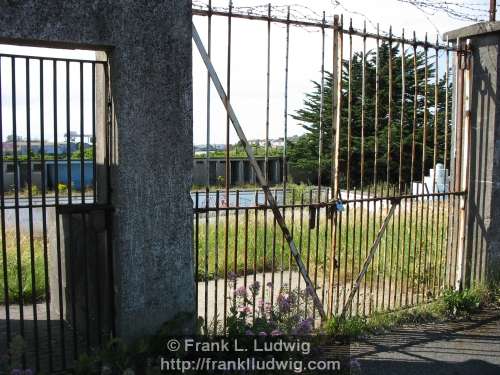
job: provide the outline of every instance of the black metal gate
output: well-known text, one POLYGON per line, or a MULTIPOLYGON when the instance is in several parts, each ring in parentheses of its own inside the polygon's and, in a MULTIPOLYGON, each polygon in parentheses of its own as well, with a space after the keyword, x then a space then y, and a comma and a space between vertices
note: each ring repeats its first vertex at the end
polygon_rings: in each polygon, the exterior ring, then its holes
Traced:
POLYGON ((108 62, 68 57, 60 58, 61 50, 48 56, 23 55, 0 53, 0 220, 1 237, 0 302, 0 353, 7 356, 2 369, 25 368, 52 373, 67 368, 82 354, 101 344, 114 333, 112 253, 110 237, 112 211, 106 177, 109 167, 108 126, 108 62))

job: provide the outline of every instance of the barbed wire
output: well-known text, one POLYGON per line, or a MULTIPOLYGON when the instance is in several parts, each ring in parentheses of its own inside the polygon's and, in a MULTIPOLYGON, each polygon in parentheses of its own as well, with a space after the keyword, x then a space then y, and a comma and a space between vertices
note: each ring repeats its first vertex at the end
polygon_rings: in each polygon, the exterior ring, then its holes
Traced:
POLYGON ((477 22, 483 21, 488 19, 488 9, 485 9, 485 4, 475 3, 470 3, 449 1, 429 0, 397 0, 398 2, 411 5, 418 9, 424 14, 432 16, 442 13, 446 14, 453 19, 477 22))
MULTIPOLYGON (((445 14, 454 19, 477 22, 488 19, 488 10, 484 4, 478 3, 467 3, 462 1, 420 0, 397 0, 395 1, 413 6, 423 13, 431 24, 439 31, 437 27, 428 16, 434 16, 440 13, 445 14)), ((295 21, 322 24, 324 15, 309 7, 301 4, 291 4, 289 5, 271 5, 271 18, 278 18, 285 19, 290 11, 290 19, 295 21)), ((236 14, 263 17, 268 17, 269 4, 261 4, 263 5, 245 6, 232 6, 231 11, 236 14)), ((342 13, 358 16, 362 17, 372 28, 376 29, 377 23, 364 13, 359 11, 355 11, 346 6, 341 0, 330 0, 334 11, 337 9, 342 13)), ((205 11, 209 10, 209 6, 206 0, 193 0, 192 5, 193 9, 203 10, 205 11)), ((212 6, 210 9, 216 12, 229 12, 229 5, 227 6, 212 6)), ((330 25, 333 21, 333 15, 325 14, 325 22, 330 25)))
MULTIPOLYGON (((290 11, 290 19, 301 22, 322 23, 323 21, 323 15, 314 10, 309 7, 299 4, 292 4, 288 5, 271 5, 271 18, 277 18, 286 19, 288 15, 288 11, 290 11)), ((251 16, 268 17, 269 4, 261 4, 263 5, 247 6, 232 6, 231 9, 232 13, 251 16)), ((229 6, 212 6, 211 9, 206 1, 194 0, 192 2, 192 9, 205 10, 205 11, 210 9, 215 12, 229 12, 229 6)), ((333 23, 333 16, 325 14, 325 23, 333 23)))
MULTIPOLYGON (((312 8, 301 4, 279 5, 265 4, 249 6, 236 6, 231 1, 231 6, 222 6, 209 5, 208 0, 192 0, 192 7, 194 14, 206 15, 211 12, 220 15, 227 15, 231 12, 234 16, 247 17, 254 17, 274 21, 285 25, 288 19, 296 27, 301 27, 310 32, 320 32, 322 24, 332 28, 335 13, 340 15, 345 13, 363 18, 364 22, 363 27, 353 27, 352 18, 344 17, 343 28, 352 30, 362 35, 365 31, 375 33, 375 31, 382 37, 398 38, 398 35, 380 29, 377 22, 371 19, 364 13, 349 9, 339 0, 330 0, 333 9, 331 14, 320 13, 312 8), (366 28, 367 23, 371 30, 366 28)), ((440 12, 445 12, 453 18, 459 17, 461 13, 455 7, 461 7, 462 3, 455 1, 423 0, 396 0, 397 2, 404 3, 414 6, 421 11, 428 21, 435 28, 437 36, 442 33, 430 17, 440 12)), ((481 8, 479 3, 469 3, 463 7, 470 12, 483 12, 487 17, 488 12, 481 8)), ((471 21, 481 21, 479 17, 468 16, 461 18, 471 21)), ((444 45, 449 44, 443 40, 444 45)))

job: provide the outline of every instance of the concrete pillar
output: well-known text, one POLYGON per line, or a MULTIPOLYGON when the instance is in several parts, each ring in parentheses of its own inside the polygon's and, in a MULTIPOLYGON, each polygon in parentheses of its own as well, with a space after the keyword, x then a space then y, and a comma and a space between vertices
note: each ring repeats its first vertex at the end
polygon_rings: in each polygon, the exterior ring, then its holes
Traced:
MULTIPOLYGON (((114 207, 112 241, 114 256, 116 322, 117 332, 122 337, 131 338, 155 332, 162 324, 180 313, 189 313, 194 324, 195 311, 192 242, 192 204, 190 196, 192 161, 191 1, 185 0, 173 1, 155 0, 151 1, 139 0, 78 2, 62 0, 19 0, 0 3, 0 41, 64 48, 85 48, 107 50, 110 58, 110 81, 113 109, 110 168, 111 202, 114 207)), ((99 160, 101 168, 104 160, 101 156, 99 160)))
POLYGON ((444 37, 457 44, 469 40, 471 52, 470 90, 464 94, 470 105, 470 120, 464 115, 464 121, 470 121, 470 137, 468 162, 469 176, 467 183, 468 195, 466 201, 464 264, 464 282, 465 286, 478 282, 500 279, 500 212, 500 140, 500 100, 498 93, 500 83, 498 79, 500 44, 500 22, 485 22, 446 33, 444 37))

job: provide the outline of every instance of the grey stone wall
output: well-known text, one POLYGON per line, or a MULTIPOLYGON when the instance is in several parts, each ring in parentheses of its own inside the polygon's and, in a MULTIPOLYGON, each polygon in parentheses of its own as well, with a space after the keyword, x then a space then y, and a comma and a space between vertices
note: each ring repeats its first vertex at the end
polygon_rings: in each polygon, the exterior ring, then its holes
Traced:
POLYGON ((191 183, 192 157, 191 1, 186 0, 171 1, 157 0, 150 1, 122 0, 79 1, 57 0, 17 0, 0 2, 0 41, 5 42, 22 40, 37 45, 67 47, 98 46, 105 47, 110 52, 111 86, 114 112, 113 137, 113 156, 111 160, 111 202, 116 209, 113 219, 113 249, 115 256, 115 284, 118 333, 124 337, 133 337, 153 332, 164 322, 181 312, 195 313, 192 243, 192 204, 189 194, 191 183))

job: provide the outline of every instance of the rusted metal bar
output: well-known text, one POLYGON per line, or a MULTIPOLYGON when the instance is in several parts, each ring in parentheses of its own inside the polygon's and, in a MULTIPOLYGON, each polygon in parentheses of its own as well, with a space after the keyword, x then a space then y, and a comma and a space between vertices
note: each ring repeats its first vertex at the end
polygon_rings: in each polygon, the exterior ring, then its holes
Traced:
MULTIPOLYGON (((289 59, 290 37, 290 25, 288 23, 286 29, 286 44, 285 67, 285 78, 284 101, 284 143, 283 148, 282 169, 283 203, 285 206, 287 199, 287 189, 288 175, 287 154, 288 132, 288 93, 289 71, 289 59)), ((284 234, 281 239, 281 258, 280 281, 280 290, 283 286, 283 268, 285 244, 284 234)), ((283 218, 286 223, 286 210, 284 206, 283 211, 283 218)), ((288 7, 287 15, 287 19, 290 20, 290 7, 288 7)), ((289 276, 291 276, 290 269, 289 271, 289 276)), ((292 233, 293 231, 293 223, 292 225, 292 233)), ((293 239, 293 232, 292 237, 293 239)))
POLYGON ((214 335, 217 335, 218 321, 218 305, 217 301, 219 296, 218 291, 219 267, 219 219, 220 213, 219 209, 220 205, 220 194, 218 189, 216 192, 216 197, 215 208, 217 209, 215 212, 215 223, 214 246, 214 335))
MULTIPOLYGON (((400 119, 399 150, 398 190, 399 188, 398 195, 402 195, 402 191, 406 192, 406 184, 403 188, 403 131, 405 124, 405 112, 406 90, 405 61, 406 57, 405 48, 405 44, 401 42, 401 96, 400 119)), ((396 265, 395 290, 393 298, 393 305, 395 308, 398 280, 397 275, 399 266, 400 254, 401 252, 401 264, 404 265, 405 249, 406 225, 404 226, 403 239, 403 245, 401 248, 401 204, 398 208, 397 241, 396 254, 396 265)), ((404 266, 401 267, 400 282, 400 294, 399 305, 401 306, 402 299, 403 275, 404 266)), ((406 202, 405 200, 404 215, 405 215, 404 224, 406 224, 406 202)), ((404 37, 404 28, 401 33, 404 37)))
MULTIPOLYGON (((333 200, 337 198, 340 192, 339 185, 339 178, 338 163, 340 143, 341 111, 342 97, 341 93, 342 83, 342 34, 338 31, 339 25, 339 17, 335 15, 334 19, 333 48, 332 95, 332 143, 331 180, 331 199, 333 200)), ((336 240, 337 236, 337 210, 332 212, 332 236, 331 253, 329 265, 329 290, 327 308, 329 317, 333 312, 334 279, 337 244, 336 240)))
POLYGON ((213 82, 224 105, 225 105, 234 127, 247 154, 250 162, 257 176, 257 180, 262 187, 265 194, 266 199, 269 203, 275 218, 279 225, 288 243, 302 276, 313 299, 314 304, 322 319, 326 318, 325 312, 312 283, 304 267, 302 260, 288 229, 274 198, 271 193, 266 180, 253 154, 252 148, 249 144, 239 122, 210 60, 205 49, 194 24, 193 25, 193 39, 207 68, 209 71, 213 82))
MULTIPOLYGON (((206 90, 207 88, 206 103, 206 167, 206 183, 207 187, 210 186, 210 153, 211 145, 210 147, 211 114, 211 82, 209 74, 207 72, 206 90)), ((207 53, 210 59, 211 58, 212 50, 212 0, 208 1, 207 40, 207 53)), ((206 229, 206 237, 208 232, 208 229, 206 229)))
POLYGON ((266 180, 266 184, 269 184, 269 137, 270 115, 270 77, 271 55, 271 5, 269 2, 268 7, 267 37, 267 56, 266 79, 266 111, 265 134, 265 149, 264 172, 264 176, 266 180))
MULTIPOLYGON (((323 12, 323 26, 321 30, 322 34, 321 45, 321 70, 320 93, 320 101, 319 124, 318 153, 317 185, 318 187, 318 203, 321 199, 322 167, 323 139, 323 133, 324 111, 324 86, 325 64, 325 22, 325 12, 323 12)), ((287 36, 288 34, 288 27, 287 29, 287 36)))
MULTIPOLYGON (((417 56, 417 46, 413 43, 413 73, 414 77, 413 108, 412 139, 411 154, 410 186, 413 192, 414 173, 415 171, 416 141, 417 117, 418 101, 418 79, 417 56)), ((411 300, 410 304, 413 304, 414 297, 413 288, 413 281, 415 277, 416 265, 416 251, 417 247, 416 242, 416 238, 417 230, 415 229, 415 235, 413 242, 412 241, 412 231, 413 225, 411 225, 409 236, 410 240, 409 245, 409 254, 413 249, 413 254, 414 260, 412 266, 411 300)), ((410 201, 410 223, 413 223, 413 198, 410 201)), ((415 228, 418 220, 418 209, 415 215, 415 228)), ((416 40, 416 33, 413 31, 413 39, 416 40)), ((408 301, 408 286, 407 288, 406 298, 408 301)), ((418 200, 417 202, 416 208, 418 208, 418 200)))
MULTIPOLYGON (((223 309, 224 313, 223 320, 223 330, 226 331, 227 316, 228 288, 227 282, 228 276, 228 264, 229 242, 229 219, 228 212, 226 210, 224 238, 224 294, 223 309)), ((230 161, 230 127, 231 121, 229 112, 226 108, 226 139, 225 162, 225 205, 229 207, 231 174, 230 161)), ((226 92, 227 94, 225 100, 229 103, 231 96, 231 62, 232 32, 232 0, 229 0, 229 13, 227 19, 227 70, 226 74, 227 78, 226 85, 226 92)))
MULTIPOLYGON (((434 171, 432 181, 432 191, 436 192, 436 167, 438 159, 438 130, 439 120, 438 122, 439 110, 439 57, 438 55, 439 51, 435 48, 434 87, 434 112, 433 114, 434 118, 433 141, 433 169, 434 171)), ((438 264, 438 239, 437 232, 439 228, 439 214, 436 221, 435 211, 436 205, 434 198, 432 201, 431 226, 431 254, 434 253, 434 266, 432 284, 432 290, 433 296, 436 296, 437 290, 436 280, 438 276, 438 267, 441 268, 441 260, 438 264)), ((439 213, 440 199, 438 199, 437 203, 438 215, 439 213)), ((437 35, 437 40, 440 38, 437 35)))
MULTIPOLYGON (((282 175, 283 191, 283 203, 287 202, 286 201, 286 190, 288 177, 287 158, 287 152, 288 130, 288 93, 289 71, 289 60, 290 38, 290 25, 291 24, 287 23, 286 28, 286 43, 285 66, 285 77, 284 100, 284 135, 282 175)), ((291 19, 290 18, 290 7, 288 7, 287 16, 287 20, 291 19)), ((283 217, 285 213, 283 210, 283 217)))
POLYGON ((496 0, 490 0, 489 11, 489 21, 492 22, 496 21, 496 0))
MULTIPOLYGON (((393 66, 392 62, 393 58, 392 45, 393 42, 392 37, 392 25, 389 30, 388 65, 388 99, 387 104, 388 108, 387 117, 387 136, 386 173, 386 195, 390 196, 391 172, 391 164, 392 156, 391 158, 392 135, 392 111, 393 89, 393 66)), ((384 246, 383 269, 382 278, 383 286, 381 302, 383 310, 385 307, 385 297, 387 261, 388 241, 388 236, 386 236, 385 246, 384 246)), ((392 272, 390 272, 389 281, 389 286, 390 288, 391 280, 392 272)), ((391 263, 392 261, 392 250, 391 252, 391 263)), ((393 232, 393 222, 392 224, 392 234, 393 232)), ((390 295, 389 297, 389 303, 390 301, 390 295)))
MULTIPOLYGON (((208 297, 209 293, 208 289, 209 282, 208 278, 209 266, 209 220, 209 213, 210 212, 206 211, 205 218, 205 240, 204 269, 204 283, 205 287, 204 294, 204 322, 205 332, 209 333, 208 332, 208 297)), ((208 208, 210 204, 210 192, 207 184, 205 192, 205 207, 208 208)), ((198 272, 198 270, 195 271, 198 272)))
MULTIPOLYGON (((365 116, 366 96, 366 36, 363 36, 362 40, 363 44, 362 55, 362 71, 361 94, 361 128, 360 173, 360 195, 363 199, 364 178, 365 168, 365 124, 366 120, 365 116)), ((363 239, 363 231, 365 228, 363 224, 364 202, 360 201, 360 215, 358 255, 358 267, 361 267, 361 258, 363 239)), ((358 313, 360 298, 360 294, 357 295, 356 312, 358 313)), ((366 22, 365 20, 363 31, 366 32, 366 22)), ((366 281, 365 279, 364 288, 366 291, 366 281)))
MULTIPOLYGON (((380 41, 378 37, 379 33, 379 26, 377 23, 377 33, 375 55, 375 97, 374 120, 374 147, 373 170, 373 176, 374 196, 377 197, 378 193, 377 189, 378 165, 378 130, 379 108, 379 92, 380 70, 380 41)), ((379 271, 380 257, 379 255, 377 265, 377 278, 375 298, 375 309, 378 309, 379 281, 379 271)), ((374 210, 373 231, 375 233, 377 216, 376 214, 377 206, 374 202, 374 210)), ((372 264, 372 275, 370 289, 373 290, 374 278, 373 274, 374 272, 374 261, 372 264)), ((370 298, 369 314, 372 312, 372 302, 373 298, 370 298)))
MULTIPOLYGON (((468 93, 470 89, 471 73, 469 55, 468 51, 470 47, 469 40, 465 40, 465 51, 461 57, 462 59, 458 74, 461 78, 457 88, 459 91, 456 111, 457 127, 456 131, 457 145, 456 149, 457 167, 455 171, 456 178, 455 187, 461 190, 466 190, 467 186, 469 167, 470 118, 470 97, 468 93)), ((465 279, 468 266, 465 244, 466 236, 466 214, 467 196, 465 195, 460 197, 459 204, 459 221, 457 238, 458 242, 456 275, 455 288, 458 289, 466 287, 465 279)))

